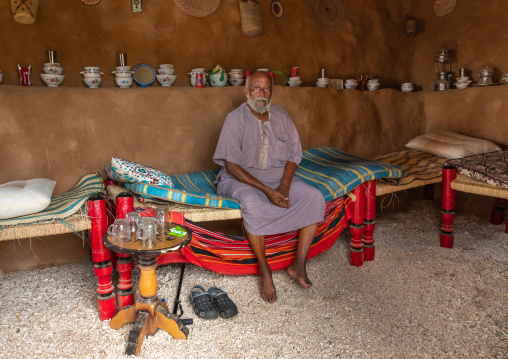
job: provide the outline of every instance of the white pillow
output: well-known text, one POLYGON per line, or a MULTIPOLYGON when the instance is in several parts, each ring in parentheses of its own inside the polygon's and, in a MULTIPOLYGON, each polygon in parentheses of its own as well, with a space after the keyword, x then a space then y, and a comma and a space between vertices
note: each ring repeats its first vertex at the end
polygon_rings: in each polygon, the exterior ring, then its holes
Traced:
POLYGON ((51 198, 56 182, 48 179, 39 178, 23 181, 16 181, 10 182, 0 185, 0 219, 7 219, 22 216, 39 212, 47 208, 51 202, 51 198))
POLYGON ((477 138, 471 137, 448 131, 437 131, 439 132, 430 133, 419 136, 410 141, 406 146, 411 149, 417 150, 445 158, 450 159, 454 159, 501 150, 501 148, 495 144, 489 141, 477 138))

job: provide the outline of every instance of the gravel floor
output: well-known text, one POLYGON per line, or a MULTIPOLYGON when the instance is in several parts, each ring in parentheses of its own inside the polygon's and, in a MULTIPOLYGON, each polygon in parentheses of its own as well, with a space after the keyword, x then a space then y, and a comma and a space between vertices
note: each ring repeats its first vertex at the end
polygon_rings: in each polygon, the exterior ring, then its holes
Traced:
MULTIPOLYGON (((455 249, 439 248, 439 213, 431 204, 419 201, 413 204, 408 212, 378 213, 376 233, 376 260, 356 269, 348 264, 349 230, 345 231, 331 250, 308 261, 308 273, 314 285, 310 290, 299 287, 284 271, 273 274, 279 298, 275 304, 266 304, 259 298, 259 282, 256 276, 223 276, 191 265, 187 265, 182 294, 186 315, 195 318, 187 341, 176 340, 162 330, 145 340, 138 358, 508 358, 508 236, 501 226, 492 226, 474 217, 459 216, 456 221, 455 249), (228 292, 239 308, 240 314, 233 319, 201 320, 193 314, 188 295, 194 284, 220 287, 228 292)), ((96 285, 91 262, 41 270, 0 274, 2 301, 0 307, 0 358, 122 358, 131 325, 126 325, 118 331, 109 329, 109 321, 99 322, 95 295, 96 285)), ((171 265, 158 268, 159 294, 171 302, 177 285, 179 266, 171 265)))

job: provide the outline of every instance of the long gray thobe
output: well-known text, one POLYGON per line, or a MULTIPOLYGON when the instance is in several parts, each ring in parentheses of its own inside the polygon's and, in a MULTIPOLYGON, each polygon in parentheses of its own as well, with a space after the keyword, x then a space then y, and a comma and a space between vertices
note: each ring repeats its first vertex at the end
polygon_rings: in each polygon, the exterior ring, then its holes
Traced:
POLYGON ((277 188, 280 184, 287 160, 299 164, 302 157, 301 143, 295 126, 286 111, 278 105, 272 105, 269 112, 270 116, 269 121, 257 120, 245 103, 227 115, 222 129, 213 159, 218 164, 223 166, 216 180, 218 194, 232 197, 239 201, 244 221, 244 226, 249 233, 256 235, 267 235, 283 233, 305 227, 323 220, 325 211, 325 202, 320 190, 293 176, 289 194, 290 208, 282 208, 271 203, 264 193, 253 187, 239 181, 226 171, 225 161, 237 164, 261 182, 273 189, 277 188))

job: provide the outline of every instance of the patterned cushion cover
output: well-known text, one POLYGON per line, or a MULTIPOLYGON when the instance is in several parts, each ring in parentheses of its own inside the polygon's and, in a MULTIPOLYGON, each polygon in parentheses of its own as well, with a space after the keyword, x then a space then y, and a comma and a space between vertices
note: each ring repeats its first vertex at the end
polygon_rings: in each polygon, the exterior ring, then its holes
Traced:
POLYGON ((39 212, 47 208, 51 202, 51 198, 56 182, 48 179, 39 178, 25 181, 16 181, 10 182, 0 185, 0 219, 5 219, 17 217, 39 212))
POLYGON ((508 188, 508 150, 504 150, 452 160, 448 160, 446 163, 455 167, 458 173, 475 179, 493 186, 508 188))
POLYGON ((406 147, 449 159, 459 158, 495 151, 501 150, 501 148, 495 144, 489 141, 459 134, 454 132, 444 131, 437 131, 439 132, 430 133, 419 136, 410 141, 406 146, 406 147))
POLYGON ((164 173, 154 168, 137 163, 118 158, 113 157, 111 161, 111 166, 105 168, 109 178, 126 183, 132 182, 139 183, 144 183, 166 188, 173 188, 173 183, 170 177, 164 173))
MULTIPOLYGON (((400 166, 364 159, 350 155, 337 149, 328 147, 323 147, 304 151, 302 160, 295 175, 321 191, 326 201, 341 197, 365 181, 385 177, 401 177, 405 174, 400 166)), ((180 175, 171 176, 175 188, 167 189, 156 186, 143 184, 129 183, 125 184, 125 188, 141 195, 150 197, 193 205, 226 208, 239 208, 238 202, 232 198, 217 195, 215 186, 213 183, 219 170, 211 170, 180 175)))

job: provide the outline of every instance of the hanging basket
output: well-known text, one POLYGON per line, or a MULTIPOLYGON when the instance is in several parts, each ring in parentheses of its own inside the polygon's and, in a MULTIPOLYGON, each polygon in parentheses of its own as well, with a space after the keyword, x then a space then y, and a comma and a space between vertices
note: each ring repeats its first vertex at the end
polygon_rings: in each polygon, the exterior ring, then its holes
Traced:
POLYGON ((249 37, 253 37, 261 35, 263 31, 262 12, 260 3, 256 0, 239 0, 240 14, 241 24, 241 28, 243 35, 249 37))
POLYGON ((15 21, 22 24, 31 24, 35 23, 36 19, 38 6, 39 4, 39 0, 10 0, 11 10, 15 21))

